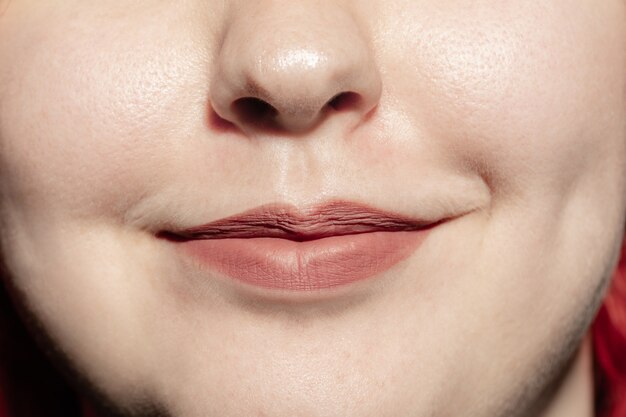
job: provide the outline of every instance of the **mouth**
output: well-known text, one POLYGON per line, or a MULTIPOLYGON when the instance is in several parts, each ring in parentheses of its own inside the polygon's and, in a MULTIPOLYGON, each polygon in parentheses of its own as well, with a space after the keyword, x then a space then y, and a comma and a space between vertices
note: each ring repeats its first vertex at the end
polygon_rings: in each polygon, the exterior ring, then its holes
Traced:
POLYGON ((158 233, 157 237, 168 241, 202 267, 242 283, 266 289, 294 291, 318 291, 346 285, 380 275, 411 255, 421 244, 432 229, 448 219, 417 219, 355 203, 343 201, 335 201, 302 210, 289 205, 275 204, 262 206, 242 213, 205 224, 177 230, 165 230, 158 233))

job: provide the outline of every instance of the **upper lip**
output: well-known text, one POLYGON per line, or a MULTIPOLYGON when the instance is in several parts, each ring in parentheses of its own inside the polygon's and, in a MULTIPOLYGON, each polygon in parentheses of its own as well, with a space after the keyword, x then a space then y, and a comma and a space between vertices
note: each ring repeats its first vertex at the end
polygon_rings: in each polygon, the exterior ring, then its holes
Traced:
POLYGON ((279 238, 297 241, 305 241, 334 236, 381 231, 412 231, 424 229, 442 222, 444 220, 428 220, 411 218, 358 203, 343 201, 334 201, 327 203, 302 209, 286 204, 273 204, 265 205, 228 217, 205 224, 179 230, 162 231, 157 235, 172 240, 190 240, 240 238, 279 238))

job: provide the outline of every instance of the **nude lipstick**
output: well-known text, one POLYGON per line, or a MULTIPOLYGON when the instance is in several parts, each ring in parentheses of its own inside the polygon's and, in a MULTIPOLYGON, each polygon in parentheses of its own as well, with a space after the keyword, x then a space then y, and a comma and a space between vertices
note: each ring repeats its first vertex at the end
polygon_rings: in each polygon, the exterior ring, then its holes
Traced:
POLYGON ((352 202, 334 201, 329 203, 302 209, 290 205, 276 204, 266 205, 232 216, 205 224, 180 230, 162 231, 157 236, 172 242, 177 248, 203 265, 225 276, 253 286, 269 289, 297 291, 313 291, 333 288, 369 278, 380 274, 410 256, 424 240, 431 228, 441 222, 414 219, 352 202))

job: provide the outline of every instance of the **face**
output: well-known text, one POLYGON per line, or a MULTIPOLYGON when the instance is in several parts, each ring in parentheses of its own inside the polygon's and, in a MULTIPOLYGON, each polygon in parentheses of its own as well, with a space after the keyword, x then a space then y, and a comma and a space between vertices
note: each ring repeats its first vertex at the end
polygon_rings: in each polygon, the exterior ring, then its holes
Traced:
MULTIPOLYGON (((0 241, 9 276, 4 279, 21 306, 33 315, 71 368, 98 393, 130 416, 152 409, 171 416, 509 416, 526 413, 581 340, 600 302, 623 235, 626 209, 626 3, 620 0, 486 1, 195 1, 66 1, 0 0, 0 241), (389 213, 432 226, 402 236, 417 236, 406 251, 396 244, 399 232, 382 232, 384 247, 365 246, 366 258, 385 265, 369 270, 350 260, 330 258, 329 264, 356 266, 336 288, 290 288, 279 263, 312 252, 305 245, 320 245, 322 253, 359 244, 354 234, 333 247, 316 238, 304 243, 280 238, 285 247, 262 249, 226 233, 218 240, 167 239, 163 236, 264 208, 288 204, 299 228, 323 208, 348 202, 368 208, 366 224, 371 213, 389 213), (254 267, 269 276, 254 279, 254 267), (252 258, 253 268, 238 265, 252 258)), ((332 212, 325 221, 331 226, 343 217, 332 212)))

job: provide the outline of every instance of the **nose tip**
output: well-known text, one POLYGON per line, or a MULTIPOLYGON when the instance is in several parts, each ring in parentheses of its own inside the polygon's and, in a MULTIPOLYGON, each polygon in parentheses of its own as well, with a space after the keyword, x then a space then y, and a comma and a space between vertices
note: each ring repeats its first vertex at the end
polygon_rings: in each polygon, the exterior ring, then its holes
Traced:
POLYGON ((348 12, 317 14, 318 7, 304 10, 301 3, 298 11, 273 10, 269 8, 254 11, 252 19, 239 15, 229 26, 218 54, 211 84, 211 100, 213 108, 218 116, 234 124, 244 131, 260 129, 270 126, 293 132, 305 131, 312 128, 334 113, 349 113, 356 119, 363 118, 378 102, 381 92, 381 80, 370 46, 357 24, 348 12))

